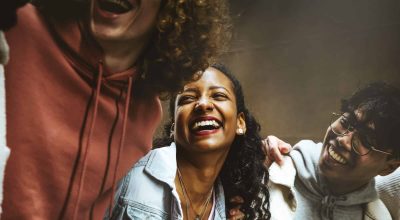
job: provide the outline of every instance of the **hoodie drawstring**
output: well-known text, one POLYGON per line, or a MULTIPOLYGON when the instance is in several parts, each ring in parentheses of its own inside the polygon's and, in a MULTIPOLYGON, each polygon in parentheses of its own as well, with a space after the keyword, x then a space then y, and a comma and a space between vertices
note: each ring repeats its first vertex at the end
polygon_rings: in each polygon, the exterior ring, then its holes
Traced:
POLYGON ((87 140, 86 145, 84 151, 82 162, 82 170, 80 174, 79 182, 78 186, 78 192, 72 219, 76 220, 78 215, 80 204, 82 192, 83 188, 84 188, 85 176, 87 168, 87 162, 88 154, 90 151, 91 141, 92 137, 98 110, 98 105, 100 96, 100 92, 103 79, 111 81, 117 81, 127 76, 127 72, 129 75, 128 80, 128 84, 125 102, 123 118, 122 125, 122 132, 118 148, 116 161, 114 171, 112 182, 112 193, 110 201, 110 208, 112 208, 113 203, 113 199, 115 192, 115 186, 117 177, 117 173, 122 152, 125 141, 127 123, 128 119, 133 83, 133 76, 136 70, 134 67, 133 71, 119 73, 108 76, 104 76, 104 67, 101 61, 99 63, 96 89, 94 97, 93 112, 91 123, 88 132, 87 140))
POLYGON ((99 66, 98 75, 96 89, 94 100, 94 111, 92 117, 91 124, 90 124, 88 136, 85 149, 84 151, 82 165, 82 171, 80 175, 78 188, 78 192, 75 206, 73 214, 73 220, 76 220, 76 218, 78 214, 79 206, 81 198, 81 193, 83 188, 84 182, 84 177, 86 172, 87 164, 87 156, 89 151, 91 138, 95 124, 96 119, 97 115, 98 105, 101 86, 102 82, 103 74, 103 63, 101 62, 100 61, 99 66))
POLYGON ((118 152, 115 166, 111 189, 112 191, 110 199, 109 209, 109 213, 111 217, 112 211, 113 203, 115 191, 115 185, 117 177, 117 173, 120 159, 124 144, 125 140, 126 130, 126 126, 127 122, 131 96, 132 86, 133 80, 131 75, 128 80, 128 86, 126 98, 125 103, 123 119, 122 136, 121 134, 120 144, 118 150, 118 152))

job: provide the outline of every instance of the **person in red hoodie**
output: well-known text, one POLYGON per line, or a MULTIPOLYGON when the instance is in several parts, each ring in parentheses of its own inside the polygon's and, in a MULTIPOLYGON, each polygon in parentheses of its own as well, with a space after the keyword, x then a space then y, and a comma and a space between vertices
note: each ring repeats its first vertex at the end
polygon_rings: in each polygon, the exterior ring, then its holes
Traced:
POLYGON ((38 0, 18 10, 18 24, 5 33, 10 49, 10 59, 5 68, 7 127, 7 144, 12 151, 5 172, 3 212, 1 219, 100 219, 109 205, 117 182, 136 161, 150 150, 154 132, 161 118, 161 107, 158 95, 176 91, 196 72, 208 66, 208 61, 225 49, 230 37, 230 22, 226 0, 209 1, 171 0, 38 0))

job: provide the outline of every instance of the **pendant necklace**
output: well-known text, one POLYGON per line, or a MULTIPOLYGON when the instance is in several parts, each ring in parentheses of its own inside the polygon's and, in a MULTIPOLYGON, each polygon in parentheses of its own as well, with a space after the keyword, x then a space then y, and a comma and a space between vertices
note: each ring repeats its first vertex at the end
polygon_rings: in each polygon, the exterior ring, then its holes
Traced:
POLYGON ((192 202, 190 198, 186 189, 186 187, 183 180, 182 175, 178 166, 177 170, 179 182, 181 187, 184 198, 186 202, 186 206, 185 209, 187 217, 189 218, 189 207, 191 208, 195 215, 195 216, 194 220, 202 220, 205 214, 205 212, 211 199, 213 191, 214 185, 211 189, 207 198, 201 207, 201 209, 200 213, 197 213, 192 205, 192 202))

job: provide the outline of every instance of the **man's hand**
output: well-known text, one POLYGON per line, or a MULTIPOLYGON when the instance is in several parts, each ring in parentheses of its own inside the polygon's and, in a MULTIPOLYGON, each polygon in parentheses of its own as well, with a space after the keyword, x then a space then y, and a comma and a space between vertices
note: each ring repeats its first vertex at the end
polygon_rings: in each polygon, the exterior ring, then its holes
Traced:
POLYGON ((233 204, 233 208, 229 210, 229 220, 243 220, 245 219, 245 215, 240 211, 241 204, 244 202, 241 196, 236 196, 231 199, 230 198, 230 203, 233 204))
POLYGON ((267 155, 267 158, 265 162, 266 166, 269 167, 274 161, 281 165, 283 164, 283 156, 284 154, 288 154, 292 148, 293 147, 289 144, 276 137, 277 136, 269 135, 264 141, 263 139, 264 149, 267 155))
MULTIPOLYGON (((283 164, 283 155, 288 154, 292 148, 293 147, 289 144, 274 136, 271 135, 262 141, 264 146, 264 149, 266 153, 267 157, 265 163, 268 168, 274 161, 281 165, 283 164)), ((240 210, 241 205, 244 201, 243 200, 240 196, 236 196, 230 199, 230 203, 233 204, 233 208, 230 209, 229 214, 229 220, 241 220, 245 219, 245 215, 240 210)))

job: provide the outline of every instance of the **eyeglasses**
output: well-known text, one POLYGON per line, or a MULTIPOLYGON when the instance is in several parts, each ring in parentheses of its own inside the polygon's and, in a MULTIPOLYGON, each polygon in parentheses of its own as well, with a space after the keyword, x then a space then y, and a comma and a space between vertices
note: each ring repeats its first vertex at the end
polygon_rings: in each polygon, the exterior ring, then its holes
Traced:
POLYGON ((330 128, 334 134, 342 137, 348 135, 352 132, 353 133, 351 141, 351 145, 353 150, 356 154, 360 156, 364 156, 368 154, 373 151, 389 155, 392 155, 392 153, 380 150, 374 147, 371 143, 376 142, 371 137, 356 129, 355 123, 351 123, 350 117, 343 114, 332 113, 332 116, 330 124, 330 128))

